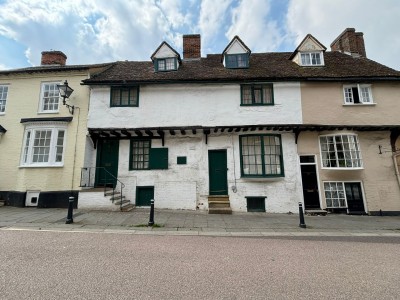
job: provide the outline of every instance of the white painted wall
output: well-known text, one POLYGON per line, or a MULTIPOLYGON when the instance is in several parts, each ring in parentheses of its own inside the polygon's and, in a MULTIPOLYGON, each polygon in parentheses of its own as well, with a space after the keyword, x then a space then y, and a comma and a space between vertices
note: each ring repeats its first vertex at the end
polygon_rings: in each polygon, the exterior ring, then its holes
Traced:
MULTIPOLYGON (((298 211, 298 201, 302 201, 300 168, 297 159, 297 148, 292 133, 253 131, 261 134, 270 133, 281 134, 284 159, 285 177, 272 179, 254 179, 240 178, 240 162, 239 135, 235 133, 226 133, 210 134, 206 145, 204 133, 171 136, 167 133, 165 137, 165 145, 169 150, 169 168, 165 170, 129 170, 129 140, 120 140, 119 155, 118 178, 125 184, 124 195, 135 205, 136 186, 154 186, 155 194, 155 206, 159 208, 182 209, 208 209, 209 182, 208 167, 208 150, 227 149, 228 179, 228 188, 232 211, 247 211, 246 196, 266 196, 266 211, 283 213, 298 211), (177 165, 177 156, 187 156, 187 165, 177 165), (235 184, 237 188, 236 194, 232 189, 235 184)), ((299 83, 274 83, 274 106, 240 106, 240 84, 225 84, 149 85, 140 87, 139 107, 110 108, 110 87, 92 87, 88 124, 88 128, 126 128, 184 126, 215 126, 273 124, 290 124, 302 122, 299 83)), ((90 157, 85 160, 95 166, 95 151, 85 150, 90 157)), ((161 140, 152 140, 151 148, 162 147, 161 140)))
POLYGON ((150 85, 140 86, 139 107, 110 107, 110 87, 99 88, 94 87, 91 91, 90 109, 88 119, 88 128, 128 128, 174 126, 217 126, 267 124, 285 124, 302 123, 300 89, 300 83, 274 83, 274 106, 240 106, 240 84, 218 84, 156 85, 150 85))
MULTIPOLYGON (((208 209, 209 182, 208 169, 208 150, 227 149, 228 181, 228 189, 232 211, 247 211, 246 196, 261 196, 266 197, 266 212, 297 212, 298 202, 302 200, 300 169, 297 160, 297 150, 292 133, 281 134, 284 159, 285 177, 272 179, 254 179, 240 178, 240 162, 239 135, 218 134, 209 136, 207 145, 203 133, 192 136, 166 136, 165 145, 169 150, 169 166, 167 170, 143 170, 129 171, 129 140, 120 140, 118 178, 125 184, 124 195, 135 205, 136 186, 154 186, 155 194, 155 208, 184 209, 208 209), (177 156, 187 156, 187 165, 181 165, 177 164, 177 156), (232 192, 232 188, 236 183, 237 193, 232 192)), ((80 207, 86 206, 90 203, 106 207, 107 203, 100 203, 92 198, 82 199, 84 193, 80 193, 80 207)), ((152 140, 152 147, 162 147, 160 140, 152 140)))

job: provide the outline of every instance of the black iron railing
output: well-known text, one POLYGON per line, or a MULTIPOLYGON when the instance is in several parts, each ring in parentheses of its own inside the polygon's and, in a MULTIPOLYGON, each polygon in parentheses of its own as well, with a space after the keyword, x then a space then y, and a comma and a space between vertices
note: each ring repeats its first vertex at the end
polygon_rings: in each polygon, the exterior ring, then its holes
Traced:
POLYGON ((106 196, 108 191, 112 188, 112 201, 114 202, 115 195, 115 191, 119 184, 120 192, 120 210, 122 210, 123 198, 123 189, 126 185, 104 167, 82 167, 81 170, 81 176, 80 187, 104 187, 104 195, 106 196))

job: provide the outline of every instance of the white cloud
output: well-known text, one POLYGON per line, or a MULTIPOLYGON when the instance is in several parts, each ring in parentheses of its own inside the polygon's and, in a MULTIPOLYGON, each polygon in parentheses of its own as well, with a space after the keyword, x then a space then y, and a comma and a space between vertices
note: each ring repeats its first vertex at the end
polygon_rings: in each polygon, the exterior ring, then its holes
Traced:
POLYGON ((232 23, 226 33, 227 38, 230 40, 236 35, 240 36, 241 38, 253 52, 275 51, 283 41, 284 37, 276 22, 270 15, 270 1, 261 0, 245 1, 242 0, 237 7, 232 9, 232 23))
POLYGON ((179 13, 180 1, 167 0, 157 3, 153 0, 139 0, 135 1, 123 0, 117 1, 97 0, 68 0, 62 2, 49 0, 42 1, 28 0, 20 0, 16 1, 8 1, 0 5, 2 16, 0 20, 0 34, 18 42, 31 49, 27 54, 28 61, 35 65, 40 64, 40 53, 45 50, 61 50, 68 56, 67 64, 78 64, 97 63, 118 60, 149 60, 151 54, 164 39, 177 40, 171 29, 187 22, 187 18, 179 13), (167 10, 163 11, 159 8, 167 6, 167 10))
POLYGON ((200 10, 199 24, 199 28, 202 38, 203 52, 210 52, 210 47, 213 43, 218 37, 218 33, 223 29, 224 20, 229 13, 228 9, 232 2, 232 0, 217 0, 219 1, 211 0, 202 0, 200 10))
POLYGON ((10 69, 10 68, 3 64, 0 64, 0 70, 5 70, 10 69))
POLYGON ((346 28, 354 28, 358 31, 364 33, 364 38, 366 49, 367 57, 371 59, 396 69, 400 71, 400 64, 398 59, 400 46, 400 36, 397 29, 400 28, 400 4, 398 0, 373 1, 357 0, 350 1, 346 0, 325 1, 315 0, 303 0, 301 1, 291 0, 289 4, 287 18, 287 26, 288 34, 296 40, 294 47, 304 38, 306 34, 310 33, 329 49, 332 41, 346 28))

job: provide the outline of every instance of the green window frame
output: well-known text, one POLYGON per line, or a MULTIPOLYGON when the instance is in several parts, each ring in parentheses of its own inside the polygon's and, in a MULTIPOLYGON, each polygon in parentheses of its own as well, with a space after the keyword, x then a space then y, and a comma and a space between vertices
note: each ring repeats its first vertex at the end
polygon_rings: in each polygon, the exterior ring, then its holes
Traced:
POLYGON ((281 135, 275 134, 265 134, 261 135, 242 135, 239 140, 240 144, 241 173, 242 177, 284 177, 284 168, 281 135))
POLYGON ((247 53, 243 53, 241 54, 225 54, 225 64, 226 68, 249 68, 249 54, 247 53))
POLYGON ((110 107, 138 107, 139 105, 139 87, 137 86, 133 86, 131 87, 113 87, 111 88, 110 97, 110 107))
POLYGON ((168 58, 156 59, 155 64, 155 69, 157 72, 161 72, 172 71, 177 70, 177 58, 173 57, 168 58))
POLYGON ((129 170, 141 170, 164 169, 168 169, 168 148, 151 148, 151 140, 130 140, 129 170))
POLYGON ((253 106, 274 105, 274 101, 273 84, 246 84, 241 86, 241 106, 253 106))

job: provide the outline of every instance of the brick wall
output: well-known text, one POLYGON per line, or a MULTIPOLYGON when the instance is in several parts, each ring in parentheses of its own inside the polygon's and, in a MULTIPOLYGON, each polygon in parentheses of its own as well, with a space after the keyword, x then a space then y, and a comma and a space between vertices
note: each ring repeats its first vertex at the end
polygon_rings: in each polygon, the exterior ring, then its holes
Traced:
POLYGON ((347 52, 353 54, 357 54, 361 56, 366 57, 365 45, 362 32, 355 32, 355 28, 347 28, 332 42, 330 46, 332 51, 336 51, 347 52))
POLYGON ((40 54, 42 54, 41 61, 41 65, 60 65, 64 66, 66 63, 67 57, 63 52, 59 51, 44 51, 40 54))
POLYGON ((191 35, 184 35, 183 38, 183 58, 186 59, 193 59, 200 58, 201 56, 201 38, 199 34, 195 34, 191 35))

